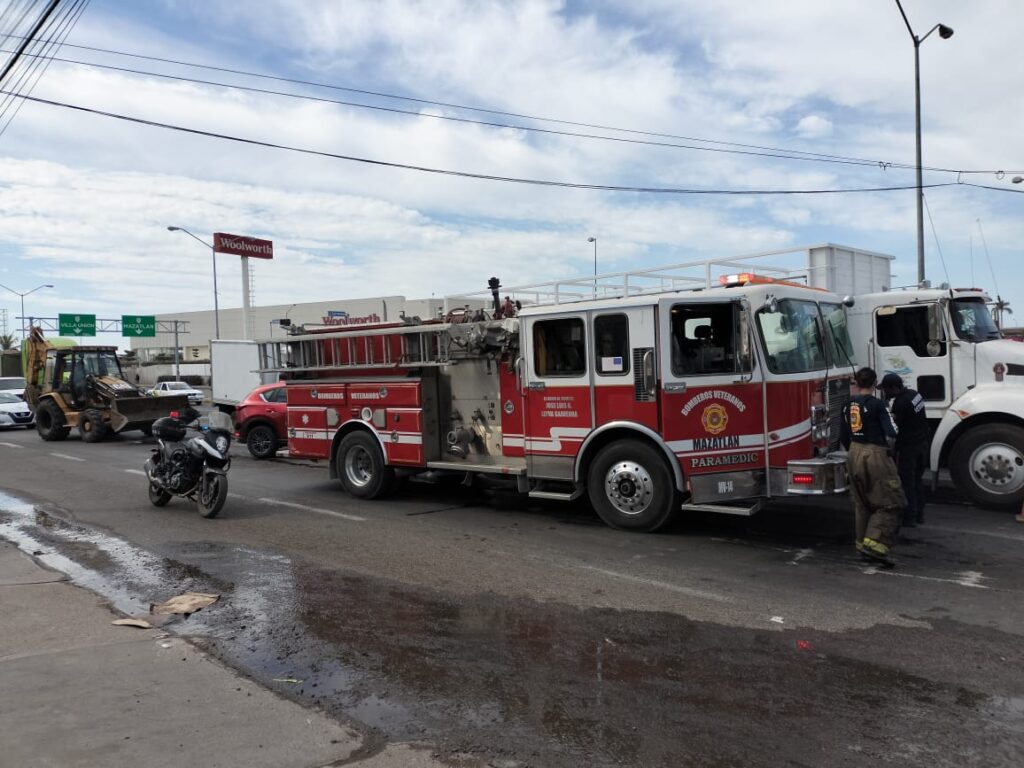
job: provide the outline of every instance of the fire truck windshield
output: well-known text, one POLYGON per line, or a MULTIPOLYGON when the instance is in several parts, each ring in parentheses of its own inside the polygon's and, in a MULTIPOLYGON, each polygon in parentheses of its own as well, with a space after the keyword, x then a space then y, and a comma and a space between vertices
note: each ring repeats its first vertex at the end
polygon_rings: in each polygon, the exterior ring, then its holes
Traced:
POLYGON ((782 299, 773 309, 765 308, 758 311, 757 315, 759 328, 766 355, 768 368, 775 373, 798 373, 826 369, 826 356, 818 318, 818 307, 816 302, 787 299, 782 299))

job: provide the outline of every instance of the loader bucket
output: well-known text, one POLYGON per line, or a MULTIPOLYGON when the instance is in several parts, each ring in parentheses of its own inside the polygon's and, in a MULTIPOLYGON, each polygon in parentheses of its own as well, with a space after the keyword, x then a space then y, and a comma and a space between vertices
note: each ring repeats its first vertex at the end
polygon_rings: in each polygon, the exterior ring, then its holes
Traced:
POLYGON ((168 416, 172 411, 184 412, 189 406, 188 399, 185 395, 155 397, 133 397, 119 398, 112 401, 110 413, 110 425, 114 432, 148 427, 157 419, 168 416))

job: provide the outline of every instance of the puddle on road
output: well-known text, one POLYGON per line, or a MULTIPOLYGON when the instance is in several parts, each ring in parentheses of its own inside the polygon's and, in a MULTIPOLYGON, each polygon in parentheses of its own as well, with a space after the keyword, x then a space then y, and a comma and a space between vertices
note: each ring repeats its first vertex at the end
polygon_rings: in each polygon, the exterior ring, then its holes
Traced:
MULTIPOLYGON (((475 755, 512 764, 555 766, 670 765, 876 765, 879 761, 905 765, 994 765, 1024 750, 1024 706, 1019 696, 993 697, 832 653, 834 637, 822 634, 750 630, 694 622, 677 615, 590 609, 489 595, 466 599, 319 567, 271 552, 213 543, 169 544, 163 558, 0 493, 0 535, 86 586, 129 614, 146 610, 150 601, 189 589, 222 592, 222 602, 172 627, 236 668, 282 694, 369 727, 390 740, 430 740, 444 753, 475 755)), ((1024 670, 1021 652, 1007 661, 1009 669, 1024 670)), ((853 642, 879 642, 879 634, 862 633, 853 642)))

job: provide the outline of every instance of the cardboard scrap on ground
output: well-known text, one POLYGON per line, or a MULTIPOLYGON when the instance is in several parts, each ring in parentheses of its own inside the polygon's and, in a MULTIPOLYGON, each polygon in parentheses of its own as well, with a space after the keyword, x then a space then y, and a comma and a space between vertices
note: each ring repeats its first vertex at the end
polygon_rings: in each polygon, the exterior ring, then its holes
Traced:
POLYGON ((218 601, 220 595, 194 592, 188 592, 171 598, 160 604, 151 604, 150 609, 151 614, 179 614, 190 615, 218 601))
POLYGON ((134 627, 144 629, 150 629, 162 626, 173 620, 179 614, 186 617, 218 601, 220 596, 216 594, 189 592, 168 599, 164 603, 150 605, 150 613, 145 616, 133 616, 112 621, 112 625, 134 627))

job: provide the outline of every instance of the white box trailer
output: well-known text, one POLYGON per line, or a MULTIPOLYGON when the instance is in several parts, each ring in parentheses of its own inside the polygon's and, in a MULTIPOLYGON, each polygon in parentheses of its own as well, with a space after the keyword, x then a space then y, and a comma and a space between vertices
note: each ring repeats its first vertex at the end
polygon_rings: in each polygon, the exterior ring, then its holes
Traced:
POLYGON ((269 374, 261 375, 257 342, 250 340, 211 340, 211 374, 212 404, 223 411, 230 412, 251 391, 259 385, 276 381, 277 376, 269 374))

